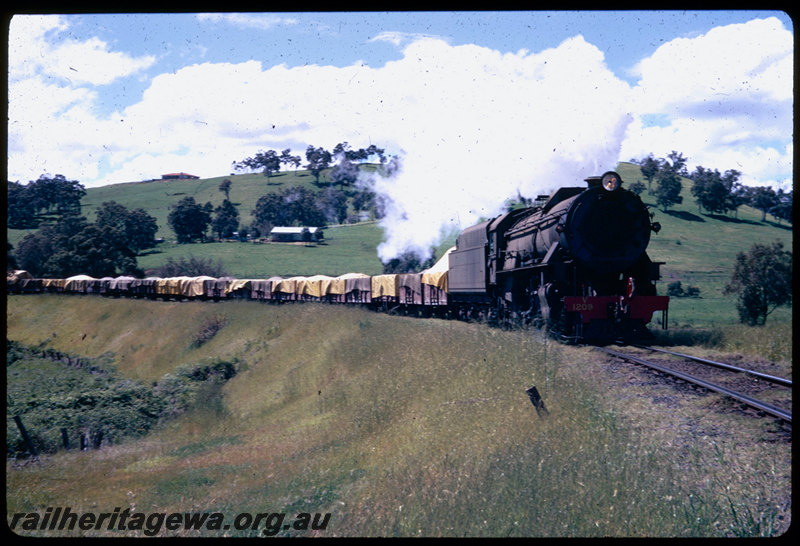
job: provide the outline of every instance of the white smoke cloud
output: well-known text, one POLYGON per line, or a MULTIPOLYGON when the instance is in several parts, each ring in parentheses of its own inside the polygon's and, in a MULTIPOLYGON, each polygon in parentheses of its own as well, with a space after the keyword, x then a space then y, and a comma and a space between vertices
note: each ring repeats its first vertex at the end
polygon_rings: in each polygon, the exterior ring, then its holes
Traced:
POLYGON ((521 51, 513 55, 475 46, 452 47, 439 40, 422 39, 406 47, 404 59, 382 69, 382 85, 404 82, 403 86, 386 87, 380 94, 388 104, 375 114, 382 117, 380 126, 388 130, 380 136, 402 148, 402 169, 390 179, 374 177, 372 184, 391 204, 382 222, 387 238, 377 251, 384 262, 407 250, 424 257, 450 227, 462 228, 502 212, 504 201, 519 194, 532 197, 564 185, 580 185, 584 177, 615 168, 626 127, 631 119, 625 105, 629 87, 606 69, 602 53, 579 36, 538 54, 521 51))

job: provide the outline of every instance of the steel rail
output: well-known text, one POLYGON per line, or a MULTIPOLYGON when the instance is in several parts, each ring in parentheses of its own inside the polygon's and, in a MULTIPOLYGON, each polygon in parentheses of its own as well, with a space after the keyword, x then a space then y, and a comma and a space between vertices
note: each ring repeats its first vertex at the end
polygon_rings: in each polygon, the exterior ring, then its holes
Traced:
POLYGON ((774 416, 791 424, 792 415, 790 411, 785 410, 714 383, 650 362, 631 355, 621 353, 602 347, 594 347, 597 349, 617 357, 637 363, 684 380, 730 397, 754 408, 774 416))
POLYGON ((729 370, 743 373, 774 383, 789 387, 792 387, 792 380, 766 374, 743 368, 738 367, 728 364, 714 361, 695 356, 656 348, 647 346, 633 345, 635 347, 652 351, 655 351, 680 357, 685 358, 713 366, 729 370))

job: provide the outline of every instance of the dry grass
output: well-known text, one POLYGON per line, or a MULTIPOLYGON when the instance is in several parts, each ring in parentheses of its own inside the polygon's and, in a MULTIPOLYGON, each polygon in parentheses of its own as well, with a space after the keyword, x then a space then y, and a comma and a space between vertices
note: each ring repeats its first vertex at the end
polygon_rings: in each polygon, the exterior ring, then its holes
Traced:
POLYGON ((108 510, 133 504, 141 511, 219 511, 231 517, 240 512, 332 512, 326 536, 704 536, 775 535, 789 525, 791 443, 781 439, 771 423, 715 410, 714 398, 690 396, 669 407, 658 400, 677 400, 674 387, 632 381, 628 372, 612 369, 593 352, 542 341, 538 332, 502 331, 477 324, 387 316, 357 309, 315 305, 268 306, 249 301, 213 304, 122 301, 61 297, 13 297, 9 299, 9 338, 30 342, 55 329, 47 338, 54 347, 91 356, 115 349, 120 370, 137 377, 156 378, 179 365, 211 357, 240 360, 243 369, 221 389, 221 399, 193 411, 143 439, 89 453, 62 453, 25 468, 8 468, 8 513, 68 504, 74 510, 108 510), (204 319, 225 315, 228 324, 199 349, 190 346, 204 319), (547 417, 538 417, 524 390, 536 384, 550 412, 547 417), (68 340, 90 323, 97 328, 97 339, 87 346, 72 346, 68 340), (152 332, 171 340, 163 344, 152 332))

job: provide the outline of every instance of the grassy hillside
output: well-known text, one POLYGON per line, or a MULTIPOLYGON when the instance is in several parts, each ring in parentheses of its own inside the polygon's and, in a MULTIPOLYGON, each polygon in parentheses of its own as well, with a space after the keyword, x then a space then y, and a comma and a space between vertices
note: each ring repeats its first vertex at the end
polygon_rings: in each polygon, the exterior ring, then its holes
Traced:
MULTIPOLYGON (((591 349, 560 346, 523 331, 501 331, 478 324, 388 316, 358 309, 309 304, 273 306, 253 302, 177 303, 45 295, 8 297, 8 338, 92 357, 112 358, 120 374, 152 382, 179 366, 219 358, 241 362, 239 373, 222 387, 220 397, 143 438, 88 452, 63 452, 26 466, 7 465, 7 513, 68 506, 74 511, 110 512, 116 507, 145 512, 221 512, 229 523, 240 512, 332 513, 328 528, 316 536, 744 536, 780 534, 790 523, 791 442, 771 420, 745 416, 719 397, 675 388, 626 367, 610 367, 591 349), (201 347, 191 344, 206 320, 224 317, 225 328, 201 347), (524 390, 536 384, 550 413, 538 417, 524 390)), ((773 325, 760 330, 760 340, 782 346, 778 373, 791 374, 790 326, 773 325)), ((223 531, 170 531, 162 534, 221 536, 223 531)), ((225 535, 257 535, 262 531, 229 529, 225 535)), ((104 529, 84 534, 112 534, 104 529)), ((290 528, 278 534, 298 534, 290 528)))
MULTIPOLYGON (((684 284, 699 287, 701 298, 672 299, 669 327, 689 326, 702 327, 735 323, 738 319, 734 296, 724 296, 722 292, 732 273, 736 253, 748 250, 754 242, 765 243, 780 239, 786 248, 792 248, 792 231, 790 226, 772 221, 761 222, 761 212, 746 206, 740 207, 737 217, 700 214, 690 192, 691 181, 683 179, 683 203, 663 212, 655 206, 655 196, 643 195, 644 201, 652 206, 656 220, 662 224, 662 232, 652 235, 648 251, 652 259, 665 262, 659 292, 664 295, 668 283, 679 280, 684 284)), ((344 274, 348 272, 381 273, 382 267, 375 249, 384 236, 378 224, 360 224, 326 229, 327 245, 312 247, 293 245, 238 243, 218 243, 179 245, 166 242, 139 258, 139 265, 145 269, 159 267, 169 258, 200 256, 222 261, 226 274, 241 278, 264 278, 274 275, 344 274)), ((130 208, 142 207, 157 218, 161 236, 171 241, 173 237, 166 220, 170 205, 187 195, 194 196, 197 201, 219 204, 224 196, 217 188, 224 178, 232 180, 231 201, 238 204, 243 223, 250 224, 250 213, 260 195, 294 185, 314 187, 312 176, 306 171, 289 171, 272 176, 270 182, 261 174, 238 175, 200 180, 176 180, 121 184, 89 189, 83 201, 83 211, 92 220, 95 209, 105 201, 114 200, 130 208)), ((617 169, 628 186, 639 179, 646 184, 637 165, 622 162, 617 169)), ((790 309, 779 309, 768 320, 791 321, 790 309)), ((8 230, 9 241, 16 245, 25 231, 8 230)), ((438 247, 440 256, 454 241, 454 235, 438 247)), ((564 181, 569 186, 577 181, 564 181)))

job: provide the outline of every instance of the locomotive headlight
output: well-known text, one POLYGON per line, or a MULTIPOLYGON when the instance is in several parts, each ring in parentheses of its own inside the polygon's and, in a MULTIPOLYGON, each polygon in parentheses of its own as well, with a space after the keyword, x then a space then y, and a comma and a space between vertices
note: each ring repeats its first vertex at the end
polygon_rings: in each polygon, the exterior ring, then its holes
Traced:
POLYGON ((615 172, 611 171, 606 173, 602 176, 601 183, 603 188, 608 191, 612 192, 618 189, 621 185, 621 177, 615 172))

